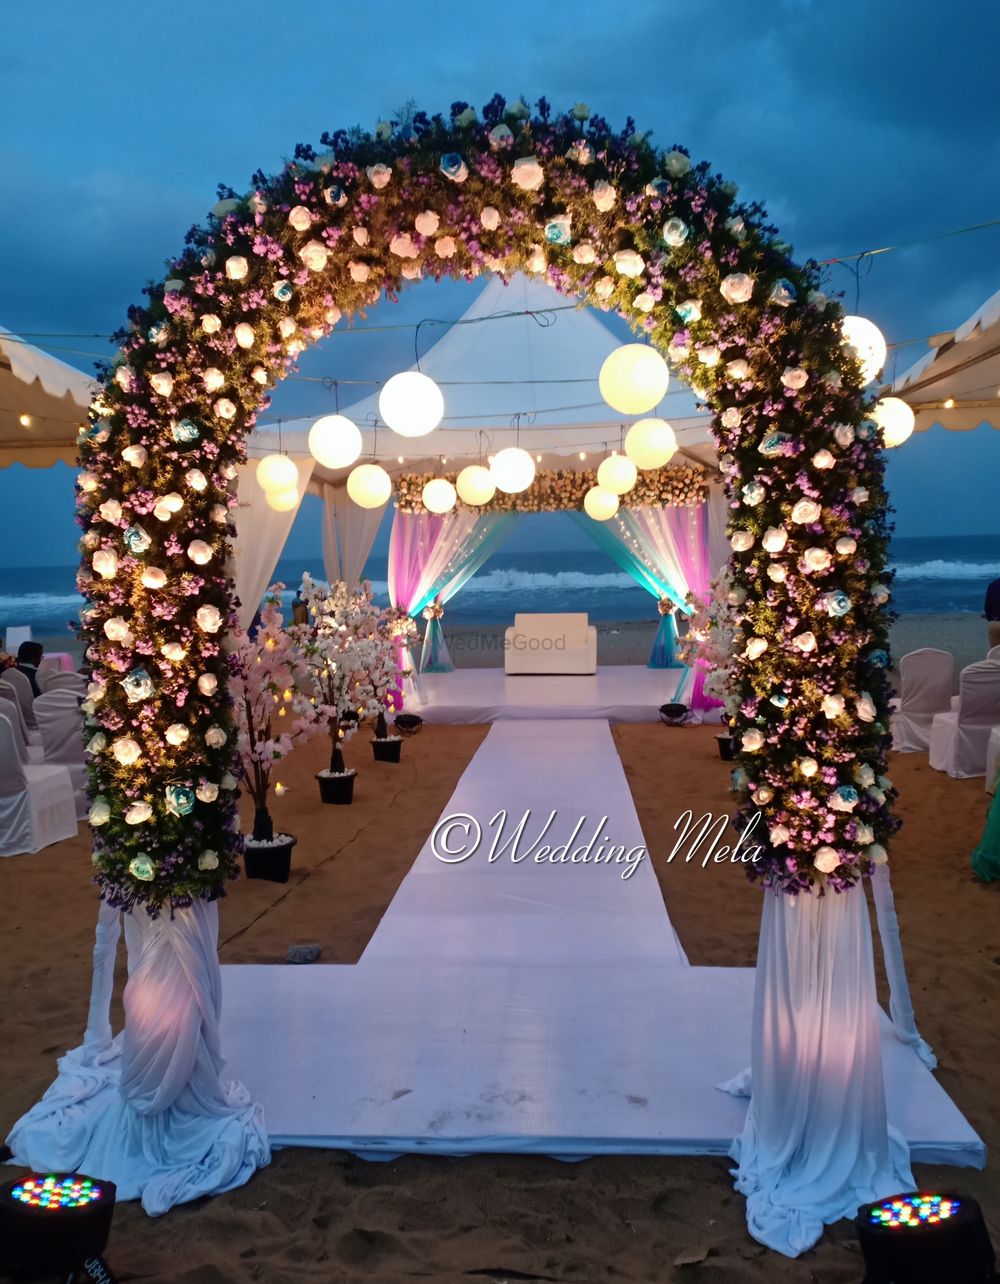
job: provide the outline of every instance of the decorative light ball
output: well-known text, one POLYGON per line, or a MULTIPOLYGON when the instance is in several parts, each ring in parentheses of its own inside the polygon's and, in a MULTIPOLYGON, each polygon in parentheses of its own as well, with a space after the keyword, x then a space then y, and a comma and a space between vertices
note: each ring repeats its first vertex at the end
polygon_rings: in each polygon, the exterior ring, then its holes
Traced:
POLYGON ((392 490, 391 478, 384 468, 376 464, 362 464, 354 468, 347 478, 347 489, 349 497, 361 507, 371 509, 380 507, 388 501, 392 490))
POLYGON ((600 487, 616 495, 623 495, 635 486, 638 475, 637 465, 625 455, 613 454, 602 461, 597 470, 597 482, 600 487))
POLYGON ((294 462, 287 455, 275 453, 263 457, 257 465, 256 472, 257 482, 265 492, 288 490, 298 485, 298 471, 294 462))
POLYGON ((437 514, 441 514, 451 511, 455 506, 457 495, 455 486, 445 478, 433 478, 424 485, 422 492, 422 500, 425 507, 428 511, 437 514))
POLYGON ((430 432, 440 424, 444 414, 444 400, 440 388, 431 378, 417 371, 408 371, 392 376, 383 387, 379 395, 379 412, 389 427, 404 437, 420 437, 430 432))
POLYGON ((509 494, 522 492, 532 484, 536 473, 535 461, 527 451, 515 446, 502 449, 492 459, 490 469, 492 477, 497 489, 509 494))
POLYGON ((191 561, 198 565, 207 565, 211 560, 213 556, 213 551, 210 545, 206 542, 197 538, 189 544, 187 550, 187 554, 191 561))
POLYGON ((884 366, 887 355, 887 345, 881 332, 875 324, 865 317, 849 315, 842 318, 841 327, 844 346, 848 348, 860 363, 863 384, 869 384, 884 366))
POLYGON ((464 503, 474 506, 481 506, 492 500, 496 492, 496 483, 489 468, 477 464, 465 467, 460 472, 456 480, 457 493, 464 503))
POLYGON ((619 507, 618 495, 600 486, 592 486, 584 496, 584 508, 589 517, 597 521, 606 521, 615 516, 619 507))
POLYGON ((912 435, 915 425, 915 414, 908 403, 898 397, 885 397, 877 402, 871 413, 871 417, 880 429, 885 447, 890 448, 900 445, 912 435))
POLYGON ((361 454, 363 443, 361 432, 355 424, 343 415, 335 414, 320 418, 312 426, 308 435, 308 448, 315 459, 323 466, 332 469, 340 469, 348 467, 356 461, 361 454))
POLYGON ((666 393, 669 382, 669 370, 661 355, 652 348, 642 344, 627 344, 618 348, 607 357, 602 366, 599 377, 599 388, 604 400, 614 409, 624 414, 643 414, 657 405, 666 393))
POLYGON ((293 486, 285 490, 267 492, 266 497, 267 505, 273 510, 279 512, 290 512, 299 504, 300 496, 298 488, 293 486))
POLYGON ((644 418, 633 424, 626 435, 624 447, 626 455, 639 469, 646 470, 662 467, 673 457, 677 449, 676 435, 672 427, 667 421, 657 418, 644 418))

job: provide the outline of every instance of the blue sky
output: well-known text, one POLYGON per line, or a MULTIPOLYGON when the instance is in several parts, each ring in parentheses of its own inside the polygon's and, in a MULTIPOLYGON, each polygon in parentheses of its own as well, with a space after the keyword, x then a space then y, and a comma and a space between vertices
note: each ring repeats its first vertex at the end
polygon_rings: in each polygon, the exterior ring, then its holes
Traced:
MULTIPOLYGON (((665 147, 681 142, 737 183, 744 195, 761 200, 800 256, 830 257, 979 222, 1000 215, 1000 142, 993 89, 1000 25, 997 6, 956 0, 943 21, 940 7, 913 1, 709 0, 634 0, 626 7, 584 2, 561 10, 510 0, 501 9, 383 0, 373 22, 369 6, 173 3, 155 7, 105 0, 96 6, 53 0, 46 4, 6 6, 0 59, 0 155, 5 199, 0 204, 0 322, 16 331, 107 335, 212 203, 220 180, 244 189, 254 169, 275 170, 298 141, 318 142, 322 130, 374 122, 411 97, 433 112, 460 98, 481 106, 495 91, 567 105, 582 99, 615 122, 631 115, 665 147)), ((881 255, 861 283, 859 311, 876 321, 893 343, 954 327, 1000 286, 1000 228, 881 255)), ((1000 475, 1000 432, 982 428, 970 434, 926 433, 893 454, 889 475, 901 535, 984 533, 998 530, 996 480, 1000 475)), ((74 561, 70 469, 34 474, 16 466, 0 472, 0 542, 24 565, 74 561)), ((377 342, 333 339, 309 355, 307 369, 325 374, 386 377, 412 360, 412 332, 377 342)), ((467 286, 423 287, 396 307, 379 306, 368 320, 458 316, 470 300, 467 286)), ((63 358, 86 369, 106 344, 94 338, 50 341, 63 358)), ((329 394, 301 385, 275 407, 286 414, 324 411, 329 394)), ((291 551, 304 551, 318 538, 315 518, 305 514, 291 551)), ((854 309, 855 280, 841 268, 829 277, 854 309)), ((902 370, 926 349, 922 342, 901 349, 895 359, 902 370)))

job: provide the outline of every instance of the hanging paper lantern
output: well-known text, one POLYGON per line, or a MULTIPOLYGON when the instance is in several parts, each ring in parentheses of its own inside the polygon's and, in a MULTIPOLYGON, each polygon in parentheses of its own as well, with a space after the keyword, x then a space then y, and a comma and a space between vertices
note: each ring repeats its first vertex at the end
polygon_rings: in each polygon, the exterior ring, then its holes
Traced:
POLYGON ((376 464, 361 464, 354 468, 347 478, 347 489, 349 497, 361 507, 371 509, 380 507, 388 501, 392 490, 391 478, 384 468, 376 464))
POLYGON ((641 344, 627 344, 617 349, 608 356, 602 365, 599 377, 599 388, 604 400, 614 409, 624 414, 643 414, 657 405, 666 393, 669 382, 669 370, 661 355, 652 348, 641 344))
POLYGON ((515 446, 502 449, 492 458, 490 470, 493 480, 497 488, 505 493, 512 494, 522 492, 531 485, 535 477, 535 463, 532 457, 527 451, 515 446))
POLYGON ((661 467, 668 463, 676 452, 677 446, 676 436, 672 427, 667 421, 657 418, 644 418, 632 425, 626 436, 624 445, 625 453, 638 469, 647 470, 661 467))
POLYGON ((355 424, 343 415, 335 414, 317 419, 308 433, 308 448, 315 459, 323 466, 332 469, 340 469, 348 467, 356 461, 361 453, 363 444, 361 432, 355 424))
POLYGON ((615 516, 619 507, 618 495, 600 486, 592 486, 584 496, 584 509, 591 518, 597 521, 605 521, 615 516))
POLYGON ((887 345, 881 332, 875 324, 865 317, 849 315, 844 317, 841 323, 842 341, 847 350, 860 362, 862 383, 867 386, 885 365, 887 354, 887 345))
POLYGON ((888 448, 899 446, 912 435, 915 425, 915 414, 909 404, 897 397, 885 397, 878 401, 871 412, 871 417, 881 430, 884 445, 888 448))
POLYGON ((256 474, 257 482, 265 492, 287 490, 298 485, 298 471, 295 464, 287 455, 275 453, 266 456, 257 463, 256 474))
POLYGON ((383 387, 379 395, 379 412, 389 427, 404 437, 419 437, 427 434, 439 425, 444 413, 444 400, 440 388, 431 378, 417 371, 408 371, 392 376, 383 387))
POLYGON ((480 465, 470 465, 461 470, 456 480, 457 493, 464 503, 473 506, 481 506, 492 500, 496 492, 496 483, 490 469, 480 465))
POLYGON ((614 453, 602 461, 597 470, 597 481, 599 486, 616 495, 623 495, 635 486, 638 474, 637 465, 627 456, 614 453))
POLYGON ((428 511, 437 514, 441 514, 451 511, 455 506, 457 495, 455 486, 445 478, 433 478, 425 484, 422 491, 422 500, 425 507, 428 511))
POLYGON ((298 488, 294 486, 284 490, 267 492, 266 497, 267 505, 273 510, 279 512, 289 512, 296 508, 300 500, 300 494, 298 488))

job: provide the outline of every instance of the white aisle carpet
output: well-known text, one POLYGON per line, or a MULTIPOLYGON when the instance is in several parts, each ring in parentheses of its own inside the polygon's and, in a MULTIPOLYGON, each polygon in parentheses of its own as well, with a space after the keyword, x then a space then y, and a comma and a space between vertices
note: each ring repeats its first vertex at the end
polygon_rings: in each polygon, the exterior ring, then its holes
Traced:
POLYGON ((564 963, 603 967, 620 963, 687 964, 671 923, 649 857, 627 863, 535 861, 542 846, 579 854, 597 834, 591 853, 622 847, 628 852, 646 845, 628 785, 607 721, 496 722, 467 768, 442 816, 461 818, 450 832, 440 828, 425 844, 364 951, 360 966, 389 963, 547 964, 564 963), (466 828, 471 818, 483 834, 477 851, 461 863, 445 863, 433 854, 434 842, 458 851, 467 847, 466 828), (543 839, 541 834, 552 812, 557 813, 543 839), (513 832, 527 813, 520 839, 513 832), (507 819, 489 823, 504 808, 507 819))
MULTIPOLYGON (((483 847, 464 863, 442 864, 426 843, 356 966, 224 966, 223 1038, 231 1068, 262 1104, 273 1143, 336 1147, 383 1158, 398 1153, 531 1152, 570 1157, 602 1153, 725 1153, 742 1126, 746 1103, 715 1088, 749 1064, 753 970, 689 967, 675 934, 648 858, 624 881, 619 864, 513 862, 508 853, 489 864, 490 819, 506 807, 509 826, 531 811, 520 852, 554 809, 558 814, 543 842, 554 849, 567 840, 581 815, 588 817, 570 848, 585 844, 602 818, 601 836, 628 849, 643 843, 632 798, 606 721, 504 721, 495 724, 456 787, 442 817, 473 816, 484 830, 483 847)), ((917 1160, 982 1166, 984 1145, 915 1053, 899 1042, 883 1018, 883 1048, 890 1119, 903 1131, 917 1160)), ((457 850, 463 830, 453 829, 446 842, 457 850)))
POLYGON ((460 724, 494 722, 507 719, 582 718, 635 722, 658 721, 658 707, 674 700, 684 669, 651 670, 639 665, 600 666, 595 675, 555 675, 507 676, 501 668, 457 669, 447 674, 422 673, 413 680, 413 692, 406 697, 406 712, 417 713, 427 721, 460 724))

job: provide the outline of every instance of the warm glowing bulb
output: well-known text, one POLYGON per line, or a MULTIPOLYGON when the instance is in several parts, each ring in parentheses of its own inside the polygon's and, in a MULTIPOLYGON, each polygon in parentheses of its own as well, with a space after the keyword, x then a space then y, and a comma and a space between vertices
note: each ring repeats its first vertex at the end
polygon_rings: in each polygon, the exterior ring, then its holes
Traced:
POLYGON ((858 361, 861 367, 862 385, 870 383, 884 366, 887 354, 887 345, 881 332, 875 324, 866 318, 858 316, 845 316, 841 321, 842 343, 858 361))
POLYGON ((652 348, 642 344, 627 344, 613 351, 603 363, 599 377, 599 386, 602 397, 614 409, 624 414, 644 414, 658 404, 666 393, 669 383, 669 370, 661 355, 652 348))
POLYGON ((515 446, 502 449, 493 457, 490 469, 496 488, 506 493, 518 493, 527 489, 535 479, 535 462, 527 451, 515 446))
POLYGON ((592 486, 584 496, 584 509, 591 518, 597 521, 606 521, 615 516, 619 507, 619 500, 618 495, 600 486, 592 486))
POLYGON ((895 397, 885 397, 878 401, 871 412, 871 417, 880 429, 885 447, 890 448, 900 445, 912 435, 915 425, 915 414, 910 405, 902 399, 895 397))
POLYGON ((406 371, 393 376, 383 387, 379 395, 379 413, 391 429, 406 437, 419 437, 427 434, 440 424, 444 413, 444 400, 440 388, 431 378, 417 371, 406 371))
POLYGON ((27 414, 21 414, 19 418, 20 427, 27 428, 31 426, 31 417, 27 414))
POLYGON ((624 446, 626 455, 639 469, 646 470, 662 467, 671 460, 677 449, 676 436, 672 427, 667 421, 657 418, 644 418, 632 425, 626 436, 624 446))
POLYGON ((493 499, 496 491, 496 484, 490 469, 477 464, 466 467, 459 472, 456 482, 457 493, 464 503, 473 506, 481 506, 493 499))
POLYGON ((296 508, 300 500, 300 495, 298 487, 294 486, 287 489, 266 492, 266 500, 268 507, 277 512, 289 512, 296 508))
POLYGON ((363 444, 361 432, 355 424, 343 415, 337 414, 321 417, 311 427, 308 437, 308 448, 316 460, 325 467, 332 469, 341 469, 351 466, 360 456, 363 444))
POLYGON ((442 514, 452 510, 455 506, 457 495, 455 486, 445 478, 433 478, 424 485, 422 492, 422 501, 427 510, 436 514, 442 514))
POLYGON ((347 478, 347 489, 349 497, 361 507, 371 509, 380 507, 388 501, 392 491, 392 484, 390 476, 379 464, 361 464, 354 468, 347 478))
POLYGON ((597 469, 597 482, 600 487, 617 495, 623 495, 635 486, 638 475, 637 465, 625 455, 613 454, 603 460, 597 469))
POLYGON ((298 485, 298 471, 295 464, 287 455, 275 453, 266 456, 259 461, 256 470, 256 478, 258 483, 265 492, 288 490, 298 485))

